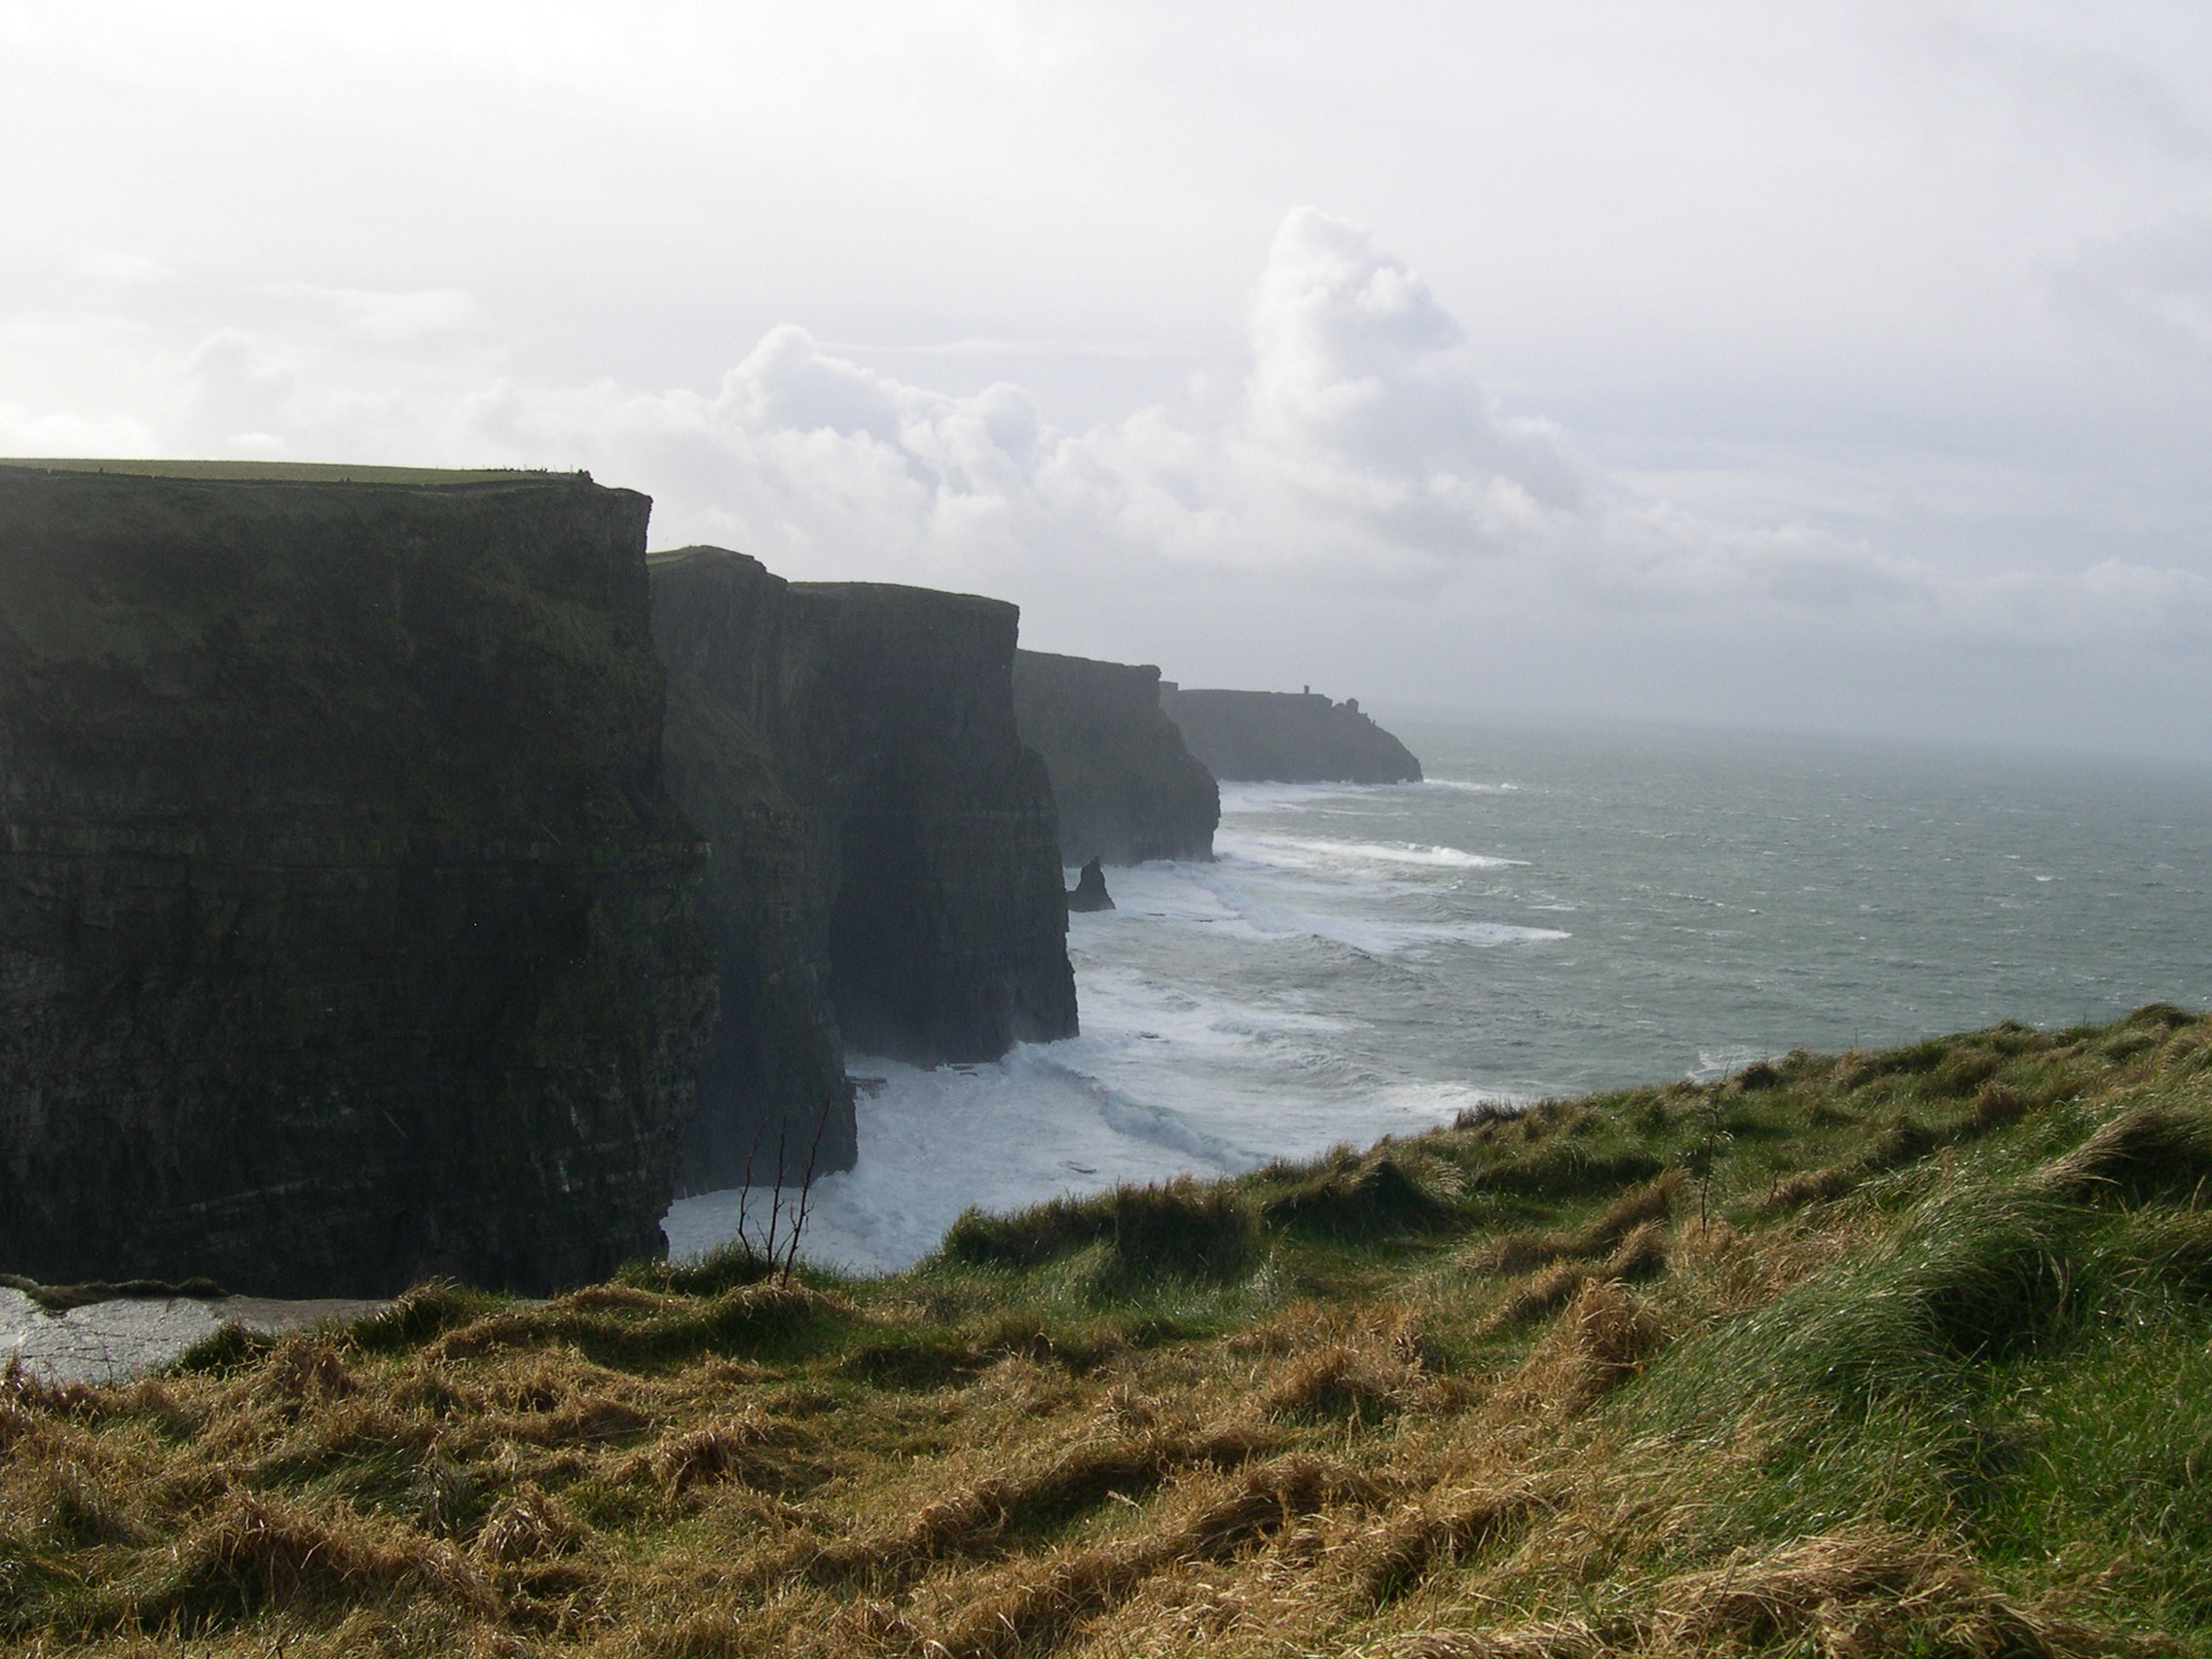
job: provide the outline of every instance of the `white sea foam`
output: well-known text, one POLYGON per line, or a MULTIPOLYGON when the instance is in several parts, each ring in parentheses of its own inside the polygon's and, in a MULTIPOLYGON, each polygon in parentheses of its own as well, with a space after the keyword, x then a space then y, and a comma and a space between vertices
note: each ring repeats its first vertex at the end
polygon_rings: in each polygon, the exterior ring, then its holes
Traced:
MULTIPOLYGON (((1017 1049, 997 1064, 929 1070, 855 1055, 854 1071, 884 1078, 884 1087, 857 1101, 861 1156, 857 1167, 816 1181, 801 1250, 813 1263, 864 1273, 899 1271, 934 1250, 952 1222, 971 1205, 1003 1210, 1130 1183, 1240 1173, 1275 1157, 1310 1157, 1346 1140, 1358 1145, 1449 1123, 1457 1112, 1504 1096, 1456 1084, 1396 1083, 1351 1098, 1322 1083, 1304 1091, 1284 1089, 1309 1052, 1275 1056, 1288 1062, 1232 1079, 1165 1035, 1116 1033, 1017 1049), (1171 1049, 1158 1058, 1129 1051, 1155 1043, 1171 1049), (1165 1100, 1135 1092, 1148 1083, 1164 1086, 1165 1100)), ((677 1200, 663 1222, 673 1257, 687 1260, 735 1235, 742 1204, 755 1241, 764 1239, 771 1195, 724 1191, 677 1200)), ((788 1195, 779 1230, 787 1235, 795 1196, 788 1195)))
POLYGON ((1324 869, 1376 865, 1453 869, 1509 867, 1526 862, 1449 847, 1417 843, 1384 843, 1300 837, 1231 830, 1216 835, 1217 852, 1296 868, 1324 869))
POLYGON ((1078 928, 1127 926, 1131 922, 1168 922, 1204 927, 1222 938, 1279 942, 1314 938, 1379 956, 1454 944, 1481 947, 1544 942, 1571 937, 1561 930, 1475 918, 1448 919, 1394 913, 1384 903, 1397 888, 1376 872, 1386 861, 1313 859, 1306 867, 1247 858, 1232 843, 1214 865, 1152 864, 1117 872, 1112 883, 1118 909, 1077 919, 1078 928))
MULTIPOLYGON (((1083 1035, 1057 1044, 1020 1046, 998 1064, 926 1069, 856 1055, 851 1069, 886 1082, 857 1103, 861 1155, 856 1169, 821 1179, 811 1196, 803 1251, 811 1261, 863 1272, 895 1272, 933 1250, 951 1222, 970 1205, 1003 1210, 1128 1182, 1239 1173, 1276 1157, 1310 1157, 1346 1140, 1357 1145, 1448 1123, 1458 1112, 1501 1096, 1460 1084, 1389 1077, 1346 1057, 1353 1021, 1289 998, 1240 993, 1176 955, 1170 936, 1219 937, 1245 950, 1272 937, 1225 897, 1218 866, 1156 864, 1115 872, 1118 910, 1071 917, 1070 948, 1079 976, 1083 1035), (1187 981, 1161 977, 1160 959, 1193 968, 1187 981)), ((735 1235, 742 1201, 755 1238, 764 1235, 769 1196, 723 1192, 679 1200, 664 1222, 674 1256, 691 1257, 735 1235)), ((1368 921, 1367 944, 1402 948, 1420 930, 1368 921)), ((1469 930, 1435 927, 1437 938, 1469 930)), ((1360 934, 1354 917, 1338 931, 1360 934)))
POLYGON ((1704 1084, 1721 1082, 1765 1056, 1760 1051, 1745 1045, 1729 1045, 1715 1049, 1699 1051, 1697 1063, 1687 1074, 1689 1081, 1704 1084))
MULTIPOLYGON (((1219 861, 1110 869, 1117 910, 1070 919, 1084 1034, 987 1065, 921 1070, 854 1056, 852 1069, 888 1080, 860 1105, 860 1167, 819 1183, 805 1254, 864 1271, 898 1269, 931 1250, 965 1206, 999 1209, 1182 1174, 1217 1175, 1447 1123, 1459 1112, 1670 1075, 1718 1079, 1793 1046, 1900 1042, 2015 1009, 2040 1019, 2089 1017, 2079 941, 2098 925, 2133 927, 2125 967, 2108 963, 2112 1011, 2154 998, 2203 1001, 2204 861, 2164 804, 2135 805, 2098 866, 2154 872, 2140 888, 2061 876, 2086 798, 2074 784, 2015 795, 2041 816, 1996 822, 1978 794, 1913 783, 1965 829, 1929 850, 1899 847, 1897 767, 1825 758, 1803 781, 1834 810, 1813 825, 1793 794, 1739 786, 1775 772, 1764 749, 1718 770, 1705 746, 1649 756, 1647 742, 1567 752, 1550 736, 1512 750, 1487 733, 1466 735, 1431 782, 1400 787, 1238 785, 1225 788, 1219 861), (1973 888, 1972 848, 2018 843, 2001 888, 1973 888), (1535 849, 1532 868, 1482 862, 1503 847, 1535 849), (1741 832, 1703 833, 1717 802, 1741 832), (1783 880, 1768 854, 1778 848, 1804 867, 1783 880), (1493 768, 1526 778, 1526 789, 1482 779, 1493 768)), ((679 1256, 730 1235, 738 1196, 717 1193, 677 1204, 666 1224, 679 1256)), ((2098 783, 2097 814, 2115 798, 2098 783)))
MULTIPOLYGON (((819 1179, 812 1194, 803 1252, 812 1261, 860 1272, 895 1272, 934 1249, 948 1226, 967 1207, 1018 1208, 1066 1192, 1096 1191, 1120 1181, 1158 1181, 1187 1172, 1231 1173, 1245 1161, 1226 1155, 1216 1140, 1163 1110, 1112 1100, 1089 1080, 1051 1061, 1049 1047, 1020 1046, 996 1065, 928 1069, 855 1055, 853 1070, 885 1078, 885 1087, 857 1101, 861 1155, 855 1169, 819 1179)), ((735 1235, 742 1194, 722 1191, 677 1201, 664 1223, 674 1257, 687 1258, 735 1235)), ((766 1223, 762 1194, 751 1201, 755 1233, 766 1223)))
MULTIPOLYGON (((886 1080, 858 1102, 859 1166, 817 1182, 802 1249, 811 1260, 867 1273, 901 1269, 929 1252, 966 1207, 1005 1208, 1183 1174, 1221 1175, 1435 1126, 1475 1106, 1514 1103, 1494 1090, 1415 1075, 1372 1025, 1379 1007, 1345 995, 1363 977, 1419 975, 1433 951, 1561 940, 1567 934, 1470 914, 1482 895, 1437 879, 1512 862, 1431 841, 1239 830, 1232 821, 1213 863, 1158 862, 1109 872, 1117 909, 1070 917, 1069 950, 1078 977, 1083 1034, 1058 1044, 1018 1047, 998 1064, 922 1069, 855 1055, 850 1069, 886 1080)), ((1224 792, 1230 813, 1281 813, 1323 830, 1392 787, 1236 786, 1224 792)), ((742 1205, 754 1237, 765 1235, 769 1196, 717 1193, 681 1200, 664 1223, 677 1257, 692 1256, 734 1235, 742 1205)))

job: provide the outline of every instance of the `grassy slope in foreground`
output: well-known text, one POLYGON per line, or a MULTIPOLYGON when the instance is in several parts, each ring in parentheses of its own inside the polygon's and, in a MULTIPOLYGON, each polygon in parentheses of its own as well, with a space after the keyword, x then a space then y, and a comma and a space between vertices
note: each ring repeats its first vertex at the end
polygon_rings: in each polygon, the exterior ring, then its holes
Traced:
POLYGON ((2112 1026, 2044 1034, 2012 1026, 1885 1053, 1789 1057, 1712 1088, 1680 1084, 1566 1102, 1212 1187, 1179 1185, 960 1223, 939 1257, 893 1280, 753 1282, 741 1262, 654 1268, 542 1305, 424 1286, 390 1314, 337 1334, 210 1349, 175 1373, 111 1391, 7 1386, 0 1407, 0 1639, 49 1652, 328 1653, 1362 1655, 2212 1651, 2212 1021, 2156 1007, 2112 1026))

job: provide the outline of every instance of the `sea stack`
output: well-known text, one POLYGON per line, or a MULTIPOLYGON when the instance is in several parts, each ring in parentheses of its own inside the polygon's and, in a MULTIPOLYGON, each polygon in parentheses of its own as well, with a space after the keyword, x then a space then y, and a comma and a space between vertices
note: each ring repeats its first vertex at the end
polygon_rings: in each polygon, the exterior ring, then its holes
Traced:
POLYGON ((1093 857, 1081 869, 1077 886, 1068 894, 1067 908, 1072 912, 1093 912, 1113 910, 1116 906, 1108 891, 1100 859, 1093 857))
POLYGON ((702 1110, 683 1179, 694 1190, 736 1180, 751 1148, 808 1145, 825 1100, 837 1100, 816 1172, 852 1162, 851 1096, 835 1061, 840 1045, 926 1064, 995 1059, 1016 1041, 1069 1037, 1078 1028, 1052 796, 1045 765, 1017 737, 1012 689, 1018 609, 1001 601, 879 583, 787 583, 742 553, 694 546, 651 558, 655 640, 672 669, 671 763, 676 794, 716 845, 715 861, 795 869, 796 888, 709 874, 704 908, 720 968, 723 1012, 702 1076, 702 1110), (800 896, 787 910, 772 894, 800 896))
POLYGON ((1301 783, 1321 782, 1390 784, 1420 781, 1421 765, 1405 745, 1361 711, 1355 698, 1337 703, 1320 694, 1211 689, 1186 690, 1171 682, 1161 682, 1161 705, 1177 725, 1189 749, 1218 780, 1301 783))
POLYGON ((1190 752, 1176 724, 1161 710, 1160 669, 1026 650, 1017 652, 1014 669, 1015 710, 1021 740, 1042 756, 1049 770, 1058 817, 1059 853, 1065 867, 1077 867, 1094 860, 1124 866, 1152 859, 1210 859, 1221 807, 1215 779, 1190 752))
POLYGON ((714 996, 707 943, 689 909, 705 850, 662 784, 662 669, 652 650, 644 552, 648 500, 577 475, 397 473, 366 469, 109 463, 0 464, 0 965, 11 994, 0 1049, 0 1267, 50 1280, 212 1277, 235 1290, 288 1296, 389 1293, 426 1274, 536 1293, 604 1276, 623 1260, 655 1253, 714 996))

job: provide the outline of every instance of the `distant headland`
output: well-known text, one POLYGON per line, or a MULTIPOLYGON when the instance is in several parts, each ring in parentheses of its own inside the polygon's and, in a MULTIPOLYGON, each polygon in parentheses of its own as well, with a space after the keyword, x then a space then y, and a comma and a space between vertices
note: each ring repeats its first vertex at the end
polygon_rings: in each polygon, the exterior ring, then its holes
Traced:
POLYGON ((1184 689, 1170 682, 1161 685, 1161 704, 1179 728, 1191 752, 1221 781, 1306 783, 1346 782, 1373 785, 1417 782, 1422 778, 1420 763, 1405 745, 1361 711, 1356 698, 1338 703, 1308 689, 1299 693, 1213 689, 1184 689))

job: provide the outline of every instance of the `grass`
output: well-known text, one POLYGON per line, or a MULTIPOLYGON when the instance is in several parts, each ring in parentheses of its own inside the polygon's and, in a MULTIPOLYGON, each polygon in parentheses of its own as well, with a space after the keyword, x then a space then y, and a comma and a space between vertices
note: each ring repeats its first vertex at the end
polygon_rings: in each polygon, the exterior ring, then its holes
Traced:
POLYGON ((1791 1054, 1713 1086, 1675 1085, 1560 1102, 1211 1185, 1185 1181, 960 1221, 933 1259, 883 1281, 765 1275, 739 1256, 629 1269, 612 1282, 539 1304, 425 1284, 373 1321, 278 1342, 217 1338, 167 1374, 111 1389, 0 1385, 0 1645, 44 1654, 899 1655, 905 1659, 1179 1654, 1438 1659, 1598 1654, 2212 1654, 2212 1020, 2155 1007, 2110 1026, 2043 1033, 2012 1025, 1883 1053, 1791 1054))
POLYGON ((445 487, 573 477, 577 474, 557 474, 538 469, 456 469, 244 460, 89 459, 0 459, 0 468, 69 472, 102 472, 122 475, 230 482, 363 483, 445 487))

